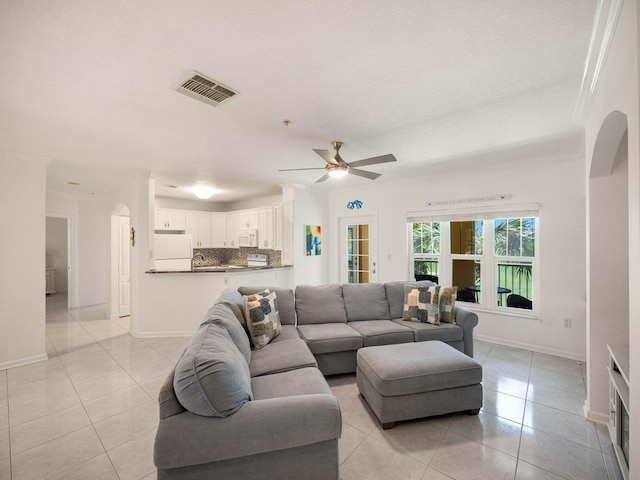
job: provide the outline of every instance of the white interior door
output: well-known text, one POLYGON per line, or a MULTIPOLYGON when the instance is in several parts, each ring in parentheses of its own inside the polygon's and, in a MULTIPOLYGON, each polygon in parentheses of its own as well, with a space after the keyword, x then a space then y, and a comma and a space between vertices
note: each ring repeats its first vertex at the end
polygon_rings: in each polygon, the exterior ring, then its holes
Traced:
POLYGON ((130 218, 125 216, 120 216, 119 221, 118 263, 118 304, 119 310, 118 315, 121 317, 130 315, 130 250, 129 246, 130 224, 130 218))
POLYGON ((340 275, 342 283, 372 283, 377 282, 378 276, 377 243, 377 224, 375 216, 363 216, 361 217, 345 217, 340 219, 340 275))

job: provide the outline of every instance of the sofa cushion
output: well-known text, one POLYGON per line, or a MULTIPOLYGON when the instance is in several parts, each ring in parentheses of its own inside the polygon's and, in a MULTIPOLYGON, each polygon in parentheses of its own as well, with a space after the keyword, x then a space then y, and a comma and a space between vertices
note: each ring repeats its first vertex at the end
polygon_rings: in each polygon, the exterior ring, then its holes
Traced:
POLYGON ((408 285, 404 286, 404 297, 403 320, 416 320, 424 323, 439 324, 439 309, 438 305, 439 293, 439 286, 408 285))
POLYGON ((455 315, 455 302, 457 290, 457 287, 442 287, 441 285, 439 292, 439 301, 438 301, 440 316, 440 322, 451 323, 456 324, 455 315))
POLYGON ((275 291, 278 301, 278 308, 281 325, 296 325, 296 320, 294 294, 293 289, 265 286, 242 286, 238 288, 238 292, 242 295, 250 295, 267 289, 274 293, 275 291))
POLYGON ((347 320, 351 322, 383 319, 390 320, 391 318, 384 285, 377 283, 372 283, 368 284, 342 284, 342 292, 347 320))
POLYGON ((442 323, 439 325, 435 325, 427 323, 405 321, 400 319, 392 320, 414 331, 414 341, 417 342, 432 340, 439 340, 443 342, 447 342, 461 341, 463 338, 463 329, 458 325, 454 324, 442 323))
POLYGON ((408 284, 415 285, 435 286, 436 284, 430 281, 409 282, 403 281, 397 281, 393 282, 389 282, 384 284, 387 299, 389 306, 390 314, 392 319, 400 318, 403 316, 404 300, 404 286, 408 284))
POLYGON ((260 349, 267 345, 271 340, 279 335, 281 330, 281 326, 279 318, 276 293, 267 290, 252 295, 244 296, 244 311, 251 338, 255 349, 260 349))
POLYGON ((245 358, 248 364, 251 359, 251 349, 248 336, 244 328, 240 323, 230 307, 224 304, 216 304, 206 312, 203 323, 207 323, 220 325, 226 329, 235 345, 245 358))
POLYGON ((347 324, 362 335, 364 347, 369 346, 414 342, 414 331, 404 326, 390 320, 371 320, 367 321, 358 321, 347 324))
POLYGON ((177 363, 175 370, 174 387, 177 398, 184 408, 198 415, 204 416, 225 417, 234 413, 245 403, 252 400, 253 396, 251 389, 249 367, 244 357, 235 345, 226 329, 219 325, 205 323, 197 331, 191 339, 185 351, 177 363))
POLYGON ((356 331, 347 324, 339 323, 328 323, 324 324, 300 325, 298 327, 300 335, 306 342, 309 348, 314 355, 328 353, 358 350, 363 346, 363 337, 356 331))
POLYGON ((297 317, 298 325, 337 323, 345 323, 347 322, 341 286, 336 284, 330 284, 318 286, 302 285, 297 286, 295 292, 295 306, 297 317))
POLYGON ((299 338, 293 339, 271 343, 265 348, 254 351, 249 365, 251 377, 277 373, 307 367, 317 367, 316 361, 305 341, 299 338))
POLYGON ((294 325, 281 325, 281 333, 269 343, 273 344, 293 339, 301 339, 297 329, 294 325))
POLYGON ((332 395, 331 390, 326 380, 319 370, 315 368, 304 368, 291 371, 283 372, 261 377, 256 377, 251 380, 252 388, 255 396, 255 400, 276 399, 284 397, 320 394, 332 395))
POLYGON ((227 305, 232 311, 241 325, 245 330, 248 337, 250 337, 243 310, 243 296, 239 291, 232 288, 225 288, 214 303, 227 305))

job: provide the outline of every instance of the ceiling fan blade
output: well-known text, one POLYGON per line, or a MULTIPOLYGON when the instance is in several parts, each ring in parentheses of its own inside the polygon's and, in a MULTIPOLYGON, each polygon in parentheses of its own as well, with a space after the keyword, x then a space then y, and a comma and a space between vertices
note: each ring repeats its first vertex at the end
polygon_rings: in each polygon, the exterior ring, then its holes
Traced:
POLYGON ((277 170, 281 172, 288 171, 293 171, 312 170, 323 170, 326 168, 324 167, 312 167, 310 168, 301 168, 289 169, 285 169, 277 170))
POLYGON ((356 161, 349 163, 349 167, 355 167, 364 166, 383 163, 393 162, 397 161, 393 154, 388 154, 386 155, 378 156, 356 161))
POLYGON ((323 158, 327 163, 334 165, 338 165, 339 163, 330 153, 329 151, 325 150, 317 149, 313 149, 313 151, 323 158))
POLYGON ((348 173, 373 180, 374 180, 380 176, 382 175, 380 174, 355 168, 349 168, 349 169, 348 173))
POLYGON ((318 183, 326 181, 329 177, 329 176, 330 175, 326 174, 323 176, 315 182, 313 183, 318 183))

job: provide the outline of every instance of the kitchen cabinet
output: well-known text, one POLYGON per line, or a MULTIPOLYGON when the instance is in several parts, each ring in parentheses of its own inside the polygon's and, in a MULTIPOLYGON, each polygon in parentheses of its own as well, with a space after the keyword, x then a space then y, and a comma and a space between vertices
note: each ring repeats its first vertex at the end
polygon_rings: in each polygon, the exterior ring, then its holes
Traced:
POLYGON ((212 218, 211 214, 207 212, 199 213, 190 212, 186 214, 186 224, 185 233, 193 235, 193 248, 208 248, 212 247, 212 218))
POLYGON ((186 228, 186 213, 183 211, 176 210, 156 209, 154 213, 154 229, 157 230, 184 231, 186 228))
POLYGON ((257 208, 258 241, 259 248, 271 249, 274 248, 274 212, 272 207, 257 208))
POLYGON ((238 246, 238 234, 240 227, 240 218, 238 214, 232 212, 227 215, 226 220, 226 247, 234 248, 238 246))
POLYGON ((224 213, 213 213, 211 216, 212 226, 211 224, 212 235, 211 239, 213 248, 223 248, 227 246, 227 215, 224 213))
POLYGON ((239 229, 258 229, 257 218, 257 210, 246 210, 237 212, 238 217, 239 229))
POLYGON ((278 250, 283 250, 283 208, 282 204, 277 204, 273 206, 273 249, 278 250))
POLYGON ((247 229, 258 229, 258 221, 257 210, 243 210, 241 211, 228 212, 227 216, 227 220, 226 224, 227 228, 226 237, 226 247, 237 248, 238 246, 238 237, 240 230, 247 229))

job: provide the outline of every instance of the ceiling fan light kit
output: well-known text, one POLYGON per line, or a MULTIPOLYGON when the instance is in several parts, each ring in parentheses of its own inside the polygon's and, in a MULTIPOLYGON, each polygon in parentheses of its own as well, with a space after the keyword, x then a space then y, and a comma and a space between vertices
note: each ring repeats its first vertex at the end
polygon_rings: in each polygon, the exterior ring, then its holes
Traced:
POLYGON ((329 176, 333 178, 342 178, 347 175, 348 171, 348 167, 347 166, 337 165, 330 165, 328 164, 325 168, 329 176))
POLYGON ((381 174, 376 173, 360 169, 355 167, 377 164, 381 163, 396 162, 395 156, 390 154, 369 158, 348 163, 341 158, 339 151, 344 142, 335 141, 331 143, 335 151, 335 155, 332 156, 328 150, 314 149, 312 150, 327 162, 326 167, 308 168, 283 169, 279 171, 319 170, 323 169, 327 172, 319 179, 314 183, 320 183, 330 178, 340 178, 344 177, 348 174, 352 174, 372 180, 378 178, 381 174))

